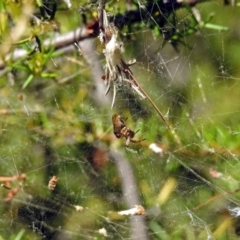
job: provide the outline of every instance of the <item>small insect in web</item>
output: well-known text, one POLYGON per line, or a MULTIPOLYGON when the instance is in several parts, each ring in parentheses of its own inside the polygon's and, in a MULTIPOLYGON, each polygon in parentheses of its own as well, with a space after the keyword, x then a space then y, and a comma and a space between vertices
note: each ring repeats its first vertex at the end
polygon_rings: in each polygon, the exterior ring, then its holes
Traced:
POLYGON ((54 190, 56 186, 59 179, 55 176, 53 176, 50 180, 48 184, 48 189, 53 190, 54 190))
POLYGON ((115 136, 118 138, 125 138, 126 140, 126 144, 125 142, 126 147, 128 147, 130 143, 130 142, 137 143, 141 142, 147 139, 133 140, 135 139, 133 139, 135 135, 139 130, 135 131, 135 132, 133 131, 125 125, 125 123, 123 119, 120 115, 116 114, 115 113, 112 117, 113 128, 115 136))

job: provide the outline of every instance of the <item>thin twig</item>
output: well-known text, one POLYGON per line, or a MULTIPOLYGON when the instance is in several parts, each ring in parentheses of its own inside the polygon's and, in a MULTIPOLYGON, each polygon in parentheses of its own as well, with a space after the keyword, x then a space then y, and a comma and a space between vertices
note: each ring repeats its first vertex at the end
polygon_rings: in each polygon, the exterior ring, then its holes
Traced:
MULTIPOLYGON (((135 206, 136 205, 141 205, 142 203, 139 196, 139 191, 137 185, 135 176, 131 165, 130 162, 125 159, 123 153, 119 151, 116 151, 110 150, 109 155, 112 160, 113 160, 117 167, 118 174, 121 180, 122 189, 127 208, 131 208, 135 206)), ((132 234, 132 238, 130 239, 148 240, 149 239, 147 231, 146 222, 145 223, 146 219, 144 216, 133 216, 130 221, 132 234)))
MULTIPOLYGON (((94 38, 98 35, 98 31, 82 35, 82 26, 76 29, 65 34, 55 36, 54 38, 50 38, 45 40, 43 44, 44 48, 53 48, 56 50, 60 49, 65 50, 69 46, 73 44, 77 41, 82 41, 88 38, 94 38)), ((133 10, 127 11, 123 14, 118 14, 114 17, 110 17, 110 22, 113 22, 117 26, 121 28, 125 25, 129 24, 129 23, 133 24, 137 22, 141 22, 143 20, 143 16, 138 8, 137 10, 133 10)), ((204 0, 187 0, 185 1, 176 1, 172 3, 170 1, 162 4, 158 6, 158 12, 160 10, 171 13, 172 11, 176 11, 177 9, 182 7, 183 3, 188 3, 191 7, 199 3, 204 2, 204 0)), ((6 62, 10 59, 14 62, 22 58, 27 57, 28 51, 24 49, 18 48, 6 55, 5 59, 0 59, 0 70, 4 69, 7 65, 6 62)), ((154 2, 150 2, 146 7, 147 11, 152 11, 153 7, 157 4, 154 2)), ((99 30, 100 28, 102 32, 102 26, 103 20, 104 19, 100 20, 103 17, 99 17, 100 23, 99 30)), ((101 0, 100 3, 105 4, 105 1, 101 0)), ((99 13, 101 8, 99 4, 99 13)), ((97 30, 97 26, 96 28, 95 30, 97 30)))
POLYGON ((127 69, 124 70, 127 71, 127 72, 131 77, 135 84, 145 96, 149 101, 157 112, 161 118, 164 122, 167 127, 171 132, 173 134, 174 138, 178 145, 181 145, 181 143, 180 139, 176 133, 175 131, 168 122, 167 120, 156 105, 146 92, 141 86, 131 72, 127 69))
POLYGON ((171 130, 170 126, 168 122, 159 109, 156 105, 151 99, 144 89, 142 88, 136 79, 131 72, 127 69, 126 70, 131 77, 135 83, 135 84, 142 92, 152 105, 159 115, 166 125, 169 130, 171 130))
MULTIPOLYGON (((42 44, 45 50, 49 49, 54 48, 55 51, 61 49, 65 48, 70 45, 74 44, 76 42, 82 41, 89 38, 93 38, 97 36, 98 35, 98 31, 83 31, 87 28, 85 27, 80 27, 66 34, 58 35, 56 33, 55 37, 47 39, 42 44)), ((11 61, 16 61, 22 58, 27 57, 28 53, 28 51, 24 49, 18 48, 13 51, 5 56, 4 59, 0 59, 0 70, 4 69, 6 67, 5 63, 11 59, 11 61)), ((33 45, 32 48, 34 48, 33 45)))

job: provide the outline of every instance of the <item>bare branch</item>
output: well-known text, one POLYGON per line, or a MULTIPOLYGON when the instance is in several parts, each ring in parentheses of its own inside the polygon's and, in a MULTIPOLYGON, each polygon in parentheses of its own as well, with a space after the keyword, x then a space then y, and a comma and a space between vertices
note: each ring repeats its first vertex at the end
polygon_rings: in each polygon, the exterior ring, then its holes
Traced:
MULTIPOLYGON (((59 50, 63 48, 73 44, 76 42, 81 41, 85 39, 96 37, 98 34, 98 24, 96 21, 94 26, 92 23, 91 28, 87 28, 88 31, 86 31, 86 27, 80 27, 75 30, 62 35, 57 35, 53 38, 45 40, 43 43, 43 47, 48 50, 49 49, 54 48, 55 50, 59 50)), ((11 59, 12 61, 16 61, 27 56, 28 55, 28 51, 20 48, 15 50, 6 56, 4 60, 0 60, 0 70, 5 68, 6 67, 5 62, 10 60, 11 59)))
MULTIPOLYGON (((139 195, 135 178, 132 168, 128 161, 126 161, 124 157, 122 152, 110 151, 109 155, 114 161, 116 165, 118 172, 118 174, 121 180, 122 188, 123 193, 126 204, 129 209, 135 206, 136 205, 141 205, 139 197, 139 195)), ((148 238, 146 226, 145 221, 145 217, 143 216, 136 216, 131 218, 132 239, 147 240, 148 238)))
POLYGON ((102 31, 104 33, 103 18, 103 12, 105 8, 105 0, 101 0, 99 1, 98 14, 99 27, 100 31, 102 31))
POLYGON ((110 96, 105 96, 104 91, 105 91, 105 87, 103 83, 103 81, 101 81, 101 77, 104 73, 102 67, 100 63, 99 55, 96 52, 96 44, 94 44, 94 39, 86 39, 83 41, 79 41, 78 44, 80 46, 82 54, 88 64, 89 68, 91 71, 92 79, 94 83, 94 86, 93 93, 90 95, 94 98, 95 102, 96 102, 102 106, 109 104, 110 100, 110 96))
MULTIPOLYGON (((71 45, 75 43, 73 42, 78 42, 88 38, 92 38, 98 36, 99 30, 104 31, 103 26, 103 11, 105 3, 105 0, 101 0, 98 8, 99 14, 99 20, 97 21, 95 20, 89 27, 85 26, 90 30, 86 32, 83 31, 84 27, 80 27, 68 33, 61 35, 57 35, 53 38, 45 40, 42 46, 46 49, 55 48, 55 50, 62 49, 71 45)), ((158 4, 154 3, 149 3, 145 8, 146 11, 157 12, 170 13, 176 10, 186 4, 193 6, 197 4, 206 1, 204 0, 187 0, 183 1, 181 0, 175 1, 177 0, 170 1, 168 0, 158 4)), ((121 29, 124 25, 129 24, 133 24, 137 22, 141 22, 145 16, 147 19, 147 15, 141 14, 141 9, 137 9, 139 10, 134 10, 128 11, 124 14, 118 14, 115 16, 109 18, 109 22, 113 22, 115 26, 121 29)), ((4 69, 6 66, 5 62, 10 60, 16 61, 27 56, 28 55, 28 51, 19 48, 10 53, 2 60, 0 60, 0 70, 4 69)))

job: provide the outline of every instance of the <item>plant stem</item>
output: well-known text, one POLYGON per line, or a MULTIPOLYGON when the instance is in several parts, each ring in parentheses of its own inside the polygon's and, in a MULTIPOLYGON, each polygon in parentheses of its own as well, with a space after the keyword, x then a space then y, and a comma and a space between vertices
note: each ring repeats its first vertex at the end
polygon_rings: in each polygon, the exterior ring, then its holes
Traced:
POLYGON ((163 121, 167 127, 173 135, 174 138, 178 145, 181 145, 181 143, 180 139, 176 133, 174 128, 169 124, 167 120, 156 105, 146 92, 141 86, 131 72, 127 69, 124 71, 128 71, 127 72, 131 77, 135 84, 141 91, 149 101, 163 121))

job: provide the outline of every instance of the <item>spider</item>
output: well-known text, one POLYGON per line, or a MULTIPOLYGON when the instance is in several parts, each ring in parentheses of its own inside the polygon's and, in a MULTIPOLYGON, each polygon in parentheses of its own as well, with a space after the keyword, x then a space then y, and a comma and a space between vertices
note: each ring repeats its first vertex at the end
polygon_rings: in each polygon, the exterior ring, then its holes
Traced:
POLYGON ((117 138, 126 138, 126 144, 125 142, 126 147, 128 147, 130 143, 130 142, 137 143, 145 140, 146 139, 136 140, 133 139, 135 135, 139 130, 138 130, 135 132, 133 131, 125 125, 125 123, 123 119, 120 115, 114 114, 112 117, 112 121, 113 125, 114 133, 117 138))

